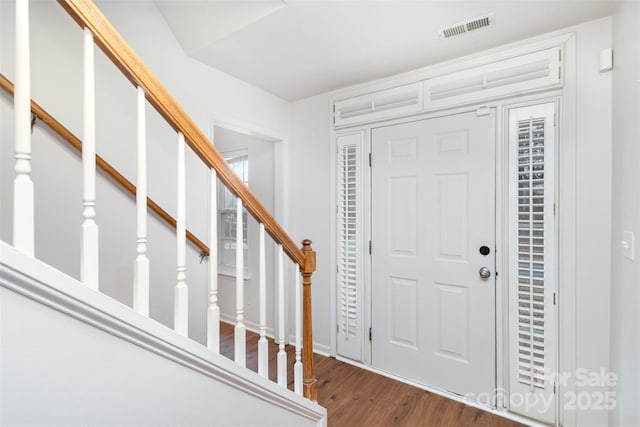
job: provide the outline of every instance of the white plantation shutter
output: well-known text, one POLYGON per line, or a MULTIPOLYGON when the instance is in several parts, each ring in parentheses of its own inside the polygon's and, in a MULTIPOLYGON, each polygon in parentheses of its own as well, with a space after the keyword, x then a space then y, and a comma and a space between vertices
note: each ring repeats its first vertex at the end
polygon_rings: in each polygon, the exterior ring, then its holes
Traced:
POLYGON ((348 126, 406 115, 412 114, 419 111, 423 108, 423 91, 421 82, 410 84, 383 90, 373 93, 335 102, 333 106, 334 110, 334 126, 338 128, 348 126))
POLYGON ((544 230, 544 182, 544 150, 545 122, 544 117, 539 117, 517 121, 518 143, 518 258, 517 288, 519 338, 518 342, 519 366, 519 382, 530 386, 544 388, 545 349, 544 344, 544 230))
POLYGON ((510 219, 509 286, 509 364, 510 410, 549 423, 555 422, 555 392, 552 374, 556 372, 556 322, 554 297, 556 288, 554 188, 554 152, 555 148, 554 103, 513 109, 509 113, 509 141, 510 163, 509 188, 510 219))
POLYGON ((562 81, 561 64, 561 49, 556 47, 511 58, 506 60, 498 61, 433 78, 425 81, 424 88, 425 109, 429 109, 493 99, 515 94, 519 94, 561 85, 562 81))
POLYGON ((363 330, 362 317, 362 288, 363 284, 362 263, 363 228, 362 221, 362 195, 361 186, 363 133, 355 133, 337 136, 337 247, 337 274, 338 322, 337 353, 342 356, 361 361, 363 344, 362 335, 363 330))

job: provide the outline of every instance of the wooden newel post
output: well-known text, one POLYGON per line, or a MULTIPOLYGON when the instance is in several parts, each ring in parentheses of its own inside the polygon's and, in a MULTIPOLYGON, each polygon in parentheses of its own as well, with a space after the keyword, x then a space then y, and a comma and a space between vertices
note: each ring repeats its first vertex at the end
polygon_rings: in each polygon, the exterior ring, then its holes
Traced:
POLYGON ((302 275, 303 295, 303 396, 313 401, 317 401, 317 381, 314 375, 313 360, 312 316, 311 293, 311 277, 316 268, 316 254, 311 245, 311 240, 305 239, 302 243, 302 251, 305 257, 304 265, 300 266, 300 271, 302 275))

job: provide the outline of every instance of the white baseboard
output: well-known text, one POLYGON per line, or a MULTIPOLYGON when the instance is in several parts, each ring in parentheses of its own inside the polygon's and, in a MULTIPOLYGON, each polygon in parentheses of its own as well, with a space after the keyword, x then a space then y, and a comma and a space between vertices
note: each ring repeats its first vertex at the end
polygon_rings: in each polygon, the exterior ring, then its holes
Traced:
MULTIPOLYGON (((247 330, 259 334, 260 332, 260 328, 259 324, 245 319, 244 323, 247 330)), ((235 316, 225 313, 220 312, 220 320, 225 323, 227 323, 231 325, 235 325, 236 321, 235 316)), ((269 338, 275 339, 275 330, 271 327, 266 327, 266 336, 269 338)))
MULTIPOLYGON (((330 357, 330 347, 326 345, 314 342, 314 353, 327 357, 330 357)), ((220 316, 221 321, 228 324, 233 325, 235 324, 236 320, 231 314, 221 313, 220 316)), ((252 332, 259 334, 259 325, 254 322, 248 321, 245 320, 246 329, 252 332)), ((266 335, 268 338, 275 339, 275 334, 273 328, 266 328, 266 335)), ((295 345, 295 336, 289 334, 287 343, 287 344, 295 345)))
MULTIPOLYGON (((314 353, 327 357, 331 357, 330 351, 330 347, 326 345, 322 344, 317 343, 319 342, 314 342, 313 346, 314 348, 314 353)), ((288 343, 294 345, 295 343, 295 336, 291 334, 288 337, 288 343)))
POLYGON ((314 352, 318 354, 322 355, 326 357, 330 357, 330 347, 326 345, 317 343, 318 342, 314 342, 314 352))

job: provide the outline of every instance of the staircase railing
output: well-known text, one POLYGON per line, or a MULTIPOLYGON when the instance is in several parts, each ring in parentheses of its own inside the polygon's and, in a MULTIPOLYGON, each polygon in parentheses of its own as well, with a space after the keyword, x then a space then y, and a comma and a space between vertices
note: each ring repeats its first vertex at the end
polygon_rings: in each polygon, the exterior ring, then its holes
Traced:
MULTIPOLYGON (((279 321, 278 383, 287 387, 284 321, 284 272, 283 254, 287 255, 299 268, 300 275, 296 275, 295 302, 296 333, 294 375, 294 390, 312 400, 317 400, 317 382, 314 376, 311 304, 311 279, 316 267, 315 254, 310 240, 304 240, 300 249, 232 169, 204 134, 90 0, 58 0, 60 4, 84 31, 83 144, 82 150, 83 214, 81 249, 81 282, 98 291, 98 228, 95 221, 96 209, 95 184, 96 168, 95 135, 95 94, 94 53, 96 44, 135 87, 138 94, 137 171, 136 188, 137 254, 134 264, 133 309, 148 317, 149 307, 149 261, 147 257, 147 179, 145 102, 152 105, 177 134, 178 181, 176 227, 177 251, 174 321, 174 331, 186 336, 188 329, 188 289, 185 279, 186 237, 185 216, 185 145, 189 146, 211 171, 209 294, 207 317, 207 348, 219 353, 219 330, 220 312, 217 302, 217 226, 216 181, 221 181, 237 198, 236 235, 236 288, 235 361, 243 367, 246 362, 243 273, 243 207, 257 220, 260 230, 259 248, 260 336, 258 347, 258 374, 268 377, 268 345, 266 337, 265 231, 278 244, 278 267, 279 321)), ((15 163, 13 247, 31 256, 34 255, 34 187, 31 177, 31 113, 29 39, 29 1, 16 0, 16 78, 14 90, 15 135, 15 163)))
MULTIPOLYGON (((49 128, 78 151, 82 153, 82 141, 35 101, 31 100, 32 126, 35 124, 35 120, 38 119, 48 126, 49 128)), ((135 185, 125 177, 116 169, 99 155, 96 155, 96 165, 124 189, 135 197, 137 191, 135 185)), ((153 200, 147 196, 147 207, 172 228, 176 229, 176 220, 153 200)), ((186 234, 186 238, 196 246, 201 252, 201 256, 209 256, 209 247, 191 232, 187 229, 186 234)), ((0 73, 0 87, 12 97, 14 94, 14 85, 6 76, 0 73)))

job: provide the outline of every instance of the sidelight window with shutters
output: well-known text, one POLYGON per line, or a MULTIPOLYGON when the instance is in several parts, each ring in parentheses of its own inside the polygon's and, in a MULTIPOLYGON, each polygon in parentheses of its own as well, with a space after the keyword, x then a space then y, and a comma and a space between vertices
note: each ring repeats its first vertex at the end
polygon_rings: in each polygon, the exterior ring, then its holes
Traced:
POLYGON ((341 356, 361 361, 363 354, 363 250, 363 211, 362 188, 363 148, 364 136, 362 132, 358 132, 337 136, 337 192, 336 208, 337 222, 337 314, 338 318, 337 353, 341 356))
POLYGON ((509 298, 509 375, 510 410, 533 418, 551 423, 555 422, 555 404, 556 385, 553 381, 557 370, 556 357, 556 276, 555 253, 556 238, 555 227, 555 126, 554 121, 555 103, 509 109, 509 235, 510 239, 508 288, 509 298))

